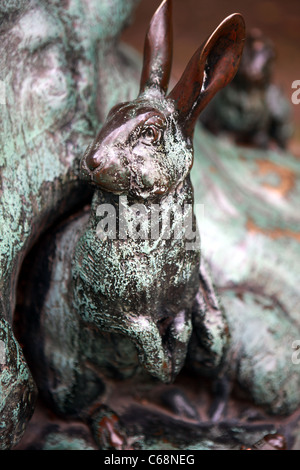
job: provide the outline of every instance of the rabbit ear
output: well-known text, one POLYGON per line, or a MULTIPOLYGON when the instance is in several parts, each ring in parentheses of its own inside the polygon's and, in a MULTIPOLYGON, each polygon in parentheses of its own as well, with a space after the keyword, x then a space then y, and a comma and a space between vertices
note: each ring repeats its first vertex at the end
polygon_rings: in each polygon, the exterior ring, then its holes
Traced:
POLYGON ((151 87, 156 87, 166 93, 168 87, 170 76, 172 61, 172 0, 164 0, 153 16, 146 35, 144 49, 144 61, 140 86, 140 93, 151 87))
POLYGON ((228 17, 223 21, 204 44, 196 52, 188 64, 181 78, 168 97, 174 100, 179 114, 180 123, 187 136, 192 137, 196 121, 201 111, 213 97, 217 91, 226 86, 233 78, 238 68, 243 49, 245 37, 245 24, 242 16, 236 13, 228 17))

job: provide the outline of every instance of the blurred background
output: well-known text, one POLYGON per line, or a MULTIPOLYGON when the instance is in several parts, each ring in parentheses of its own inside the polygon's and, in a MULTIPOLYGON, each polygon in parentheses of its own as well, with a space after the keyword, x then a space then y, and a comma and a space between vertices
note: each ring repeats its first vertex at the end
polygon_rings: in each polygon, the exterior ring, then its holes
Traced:
MULTIPOLYGON (((174 38, 173 79, 178 80, 192 55, 199 46, 212 32, 225 17, 234 12, 239 12, 244 16, 247 29, 258 28, 274 42, 277 55, 274 73, 274 82, 283 88, 286 97, 290 100, 293 92, 292 85, 293 81, 300 80, 300 0, 243 0, 243 3, 239 0, 173 0, 173 29, 174 38)), ((123 34, 122 39, 141 53, 143 49, 145 33, 153 13, 160 4, 162 0, 141 0, 133 16, 131 24, 123 34)), ((295 130, 289 146, 291 151, 300 158, 300 104, 296 105, 291 103, 295 130)))

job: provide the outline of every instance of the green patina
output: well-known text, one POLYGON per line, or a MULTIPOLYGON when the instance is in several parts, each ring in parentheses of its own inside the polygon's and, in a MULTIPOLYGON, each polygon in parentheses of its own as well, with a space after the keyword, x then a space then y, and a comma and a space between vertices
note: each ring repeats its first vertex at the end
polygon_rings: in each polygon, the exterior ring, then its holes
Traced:
POLYGON ((48 435, 43 447, 43 450, 83 450, 97 450, 93 446, 88 443, 84 438, 77 437, 73 437, 63 433, 64 432, 58 433, 52 433, 48 435))
MULTIPOLYGON (((57 1, 45 2, 33 0, 29 2, 1 1, 0 12, 6 27, 1 30, 0 79, 4 82, 5 104, 1 104, 0 137, 1 196, 0 213, 0 320, 3 315, 11 322, 14 307, 16 278, 23 258, 31 243, 44 228, 55 220, 58 215, 78 204, 84 193, 77 194, 79 161, 92 135, 100 124, 101 115, 119 100, 131 99, 137 86, 136 75, 137 61, 134 54, 127 48, 115 49, 114 45, 136 1, 126 2, 117 0, 101 2, 91 1, 88 8, 83 8, 82 2, 69 2, 68 7, 57 1), (96 101, 101 93, 101 103, 96 101), (121 85, 126 76, 126 85, 121 85)), ((18 373, 11 365, 1 372, 1 410, 7 429, 1 436, 1 449, 14 445, 23 433, 26 421, 32 413, 33 403, 24 408, 20 425, 23 429, 18 428, 20 405, 18 401, 19 385, 33 387, 30 373, 23 359, 21 349, 14 349, 19 364, 18 373), (15 400, 8 398, 15 388, 15 400), (16 431, 12 432, 10 422, 14 424, 16 431)), ((5 345, 15 340, 10 329, 5 337, 5 345)))
MULTIPOLYGON (((4 81, 6 105, 1 105, 0 140, 1 194, 0 217, 0 288, 0 338, 6 345, 6 364, 0 368, 0 410, 2 414, 0 448, 11 447, 17 443, 33 410, 35 388, 28 368, 10 326, 14 304, 16 278, 22 261, 31 243, 46 226, 80 202, 81 194, 77 194, 79 159, 109 110, 115 103, 132 99, 137 93, 136 70, 140 67, 135 55, 126 48, 115 48, 115 42, 136 1, 91 1, 86 9, 79 0, 70 1, 67 8, 54 0, 50 2, 4 2, 0 7, 0 14, 18 12, 6 30, 1 30, 0 79, 4 81)), ((231 336, 227 359, 229 372, 252 396, 257 403, 274 413, 289 413, 299 405, 300 366, 291 362, 292 342, 299 339, 299 209, 299 161, 287 152, 253 150, 235 146, 223 139, 215 138, 198 127, 195 136, 195 160, 192 172, 196 204, 205 204, 205 217, 200 219, 201 248, 221 292, 231 336)), ((124 378, 145 374, 138 362, 138 355, 150 371, 164 379, 162 364, 168 359, 155 323, 149 321, 138 296, 133 297, 130 283, 134 281, 137 294, 146 293, 146 305, 155 311, 155 278, 163 285, 168 283, 161 265, 174 263, 176 273, 172 279, 173 288, 178 288, 187 281, 194 266, 192 258, 176 259, 182 248, 181 244, 152 241, 123 243, 122 250, 112 244, 100 242, 95 235, 97 222, 96 207, 101 201, 96 193, 92 206, 90 221, 85 216, 69 226, 58 244, 51 286, 44 304, 44 352, 49 369, 54 369, 62 381, 62 386, 52 391, 58 411, 67 412, 82 393, 82 381, 87 386, 82 398, 91 404, 97 397, 97 390, 102 389, 94 367, 109 376, 112 364, 124 378), (122 298, 123 318, 108 305, 116 304, 122 298), (105 298, 99 311, 98 295, 105 298), (104 331, 95 333, 91 323, 104 331), (78 242, 75 254, 71 241, 78 242), (121 266, 126 259, 126 272, 121 266)), ((191 162, 191 154, 184 144, 181 133, 176 133, 164 142, 167 153, 162 169, 171 173, 171 179, 184 180, 191 162)), ((220 315, 210 316, 210 311, 203 308, 203 321, 211 354, 221 361, 225 349, 224 318, 220 315)), ((45 448, 86 448, 85 442, 79 438, 58 443, 54 434, 46 441, 45 448)), ((218 448, 218 442, 211 439, 197 443, 187 450, 218 448)), ((174 335, 176 341, 186 343, 191 333, 191 323, 187 322, 180 334, 174 335)), ((147 443, 147 449, 156 449, 164 443, 147 443)), ((246 433, 237 428, 231 432, 242 433, 245 442, 246 433)), ((152 101, 158 106, 157 96, 152 101)), ((159 109, 166 111, 162 102, 159 109)), ((253 443, 253 433, 248 437, 253 443)))
POLYGON ((214 280, 222 292, 222 298, 232 337, 231 350, 233 355, 239 351, 239 380, 243 387, 248 390, 258 403, 262 404, 272 412, 287 413, 295 409, 299 403, 299 365, 292 363, 292 342, 300 337, 299 313, 300 299, 298 290, 300 245, 298 240, 300 223, 298 207, 300 192, 299 175, 300 167, 298 159, 284 151, 262 151, 233 146, 228 140, 213 137, 199 127, 195 136, 195 161, 192 173, 196 202, 204 204, 205 217, 201 219, 200 229, 202 251, 209 262, 214 280), (282 185, 285 177, 290 178, 280 194, 277 177, 282 185), (267 169, 261 172, 262 165, 267 169))

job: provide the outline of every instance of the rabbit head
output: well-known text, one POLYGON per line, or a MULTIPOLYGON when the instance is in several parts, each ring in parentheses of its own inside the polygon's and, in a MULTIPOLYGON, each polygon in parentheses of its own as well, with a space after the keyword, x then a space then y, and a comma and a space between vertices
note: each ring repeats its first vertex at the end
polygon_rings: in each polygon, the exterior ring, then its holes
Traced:
POLYGON ((140 92, 136 100, 119 104, 111 110, 102 128, 92 144, 88 148, 82 160, 82 168, 84 176, 103 190, 117 194, 126 194, 136 197, 147 198, 163 196, 171 192, 187 177, 193 162, 193 152, 192 141, 194 128, 199 114, 219 89, 228 84, 236 73, 242 53, 245 34, 244 20, 240 14, 234 14, 225 19, 196 52, 187 66, 181 78, 171 92, 167 94, 172 58, 172 39, 171 0, 164 0, 152 18, 146 37, 144 51, 144 60, 141 78, 140 92))
POLYGON ((259 29, 255 28, 248 33, 244 48, 243 55, 238 72, 235 76, 234 83, 244 90, 247 90, 252 87, 265 89, 270 84, 273 72, 273 68, 276 57, 276 52, 275 47, 271 40, 267 37, 259 29))

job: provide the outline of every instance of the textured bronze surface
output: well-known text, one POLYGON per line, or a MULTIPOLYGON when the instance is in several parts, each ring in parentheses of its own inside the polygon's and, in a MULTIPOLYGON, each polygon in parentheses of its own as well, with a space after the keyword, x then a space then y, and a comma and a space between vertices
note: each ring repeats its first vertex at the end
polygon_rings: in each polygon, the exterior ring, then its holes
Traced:
MULTIPOLYGON (((37 10, 24 0, 19 15, 10 15, 15 7, 8 1, 4 5, 9 30, 21 55, 25 49, 31 70, 25 69, 23 83, 15 82, 19 67, 12 67, 14 90, 21 86, 24 103, 8 89, 8 107, 4 109, 6 134, 15 111, 14 100, 27 112, 20 129, 5 141, 0 210, 2 234, 0 266, 4 273, 1 293, 0 350, 1 420, 0 448, 13 447, 23 434, 34 407, 35 383, 41 399, 19 448, 132 450, 139 449, 198 449, 241 448, 281 448, 293 446, 299 432, 299 377, 296 360, 291 366, 291 342, 298 337, 296 249, 297 219, 293 207, 298 189, 297 167, 291 159, 283 166, 284 154, 242 150, 203 131, 196 123, 200 111, 235 76, 244 43, 244 21, 239 13, 227 17, 193 56, 176 86, 168 93, 172 54, 171 0, 164 0, 152 19, 146 36, 141 81, 136 74, 137 65, 132 54, 116 47, 116 38, 134 3, 115 0, 86 2, 90 8, 82 9, 82 2, 49 2, 46 15, 41 2, 37 10), (92 135, 96 135, 81 161, 81 171, 86 181, 79 185, 79 160, 92 135), (201 203, 205 204, 207 223, 199 216, 202 244, 194 213, 201 213, 201 203), (207 257, 222 296, 221 303, 207 268, 207 257), (16 312, 12 326, 16 278, 20 271, 16 312), (197 178, 194 190, 190 178, 191 168, 197 178), (91 182, 95 192, 89 206, 89 188, 91 182), (21 266, 28 249, 39 237, 38 241, 21 266), (157 226, 150 218, 158 211, 157 226), (89 27, 82 27, 87 14, 89 27), (51 36, 55 24, 61 28, 51 36), (168 228, 164 217, 170 215, 168 228), (17 191, 9 191, 15 183, 17 191)), ((12 44, 3 32, 4 44, 12 44)))

